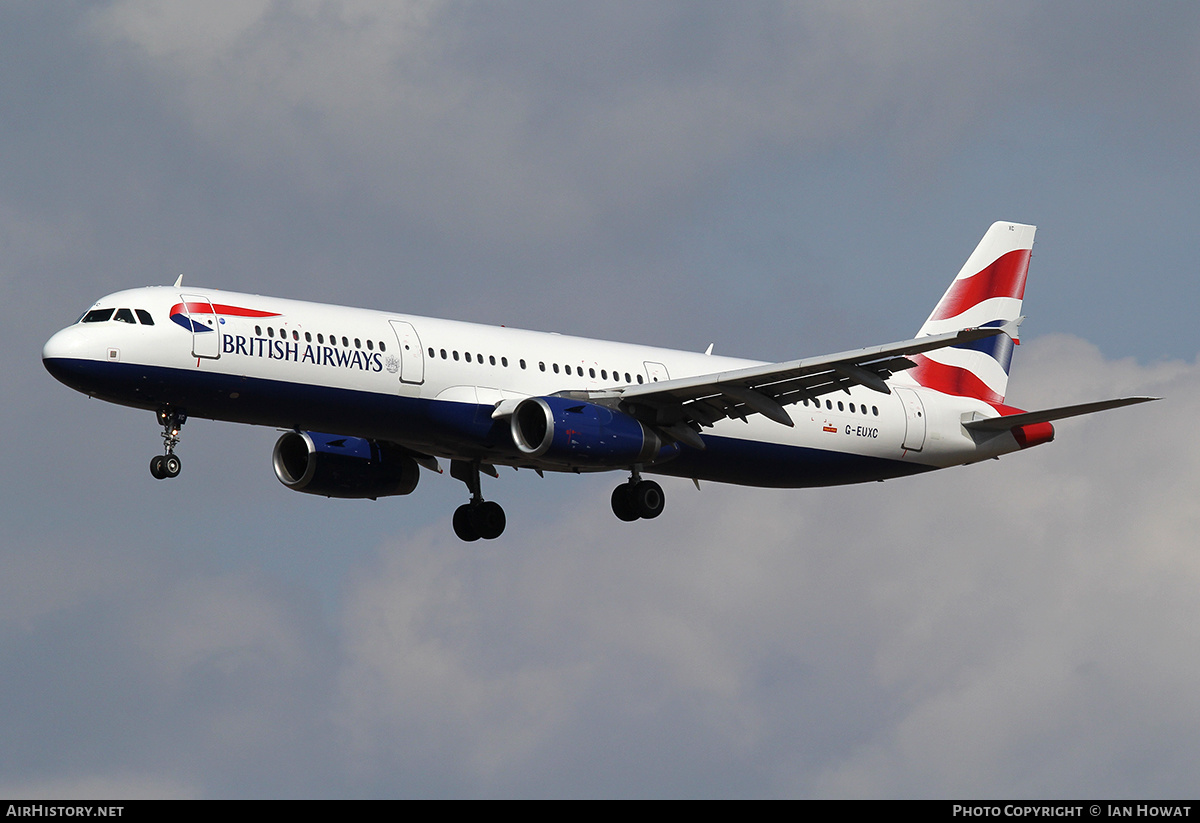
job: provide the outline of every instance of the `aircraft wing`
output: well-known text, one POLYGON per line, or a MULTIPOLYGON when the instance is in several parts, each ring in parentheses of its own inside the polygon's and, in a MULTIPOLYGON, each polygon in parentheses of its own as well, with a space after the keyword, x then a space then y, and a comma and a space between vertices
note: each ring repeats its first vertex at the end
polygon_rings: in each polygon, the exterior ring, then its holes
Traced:
POLYGON ((794 425, 784 406, 860 384, 886 395, 892 391, 885 381, 893 374, 916 365, 906 356, 949 346, 965 344, 1011 331, 1006 327, 973 328, 823 356, 697 376, 622 387, 602 392, 589 392, 589 399, 600 402, 617 400, 621 407, 645 422, 657 426, 684 443, 703 448, 703 441, 696 435, 694 425, 709 426, 725 418, 744 418, 757 413, 786 426, 794 425))

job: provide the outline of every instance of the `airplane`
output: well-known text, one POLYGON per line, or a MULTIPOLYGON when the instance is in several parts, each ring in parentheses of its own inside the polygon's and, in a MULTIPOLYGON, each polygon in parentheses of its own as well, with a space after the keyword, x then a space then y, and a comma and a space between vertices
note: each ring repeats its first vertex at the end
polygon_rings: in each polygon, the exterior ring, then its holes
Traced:
POLYGON ((150 461, 154 479, 174 478, 182 467, 176 450, 184 421, 194 417, 283 428, 272 457, 276 477, 289 489, 333 498, 374 498, 413 493, 424 469, 441 474, 443 459, 471 497, 453 513, 453 530, 463 541, 498 538, 507 523, 502 506, 482 497, 481 474, 498 477, 497 466, 557 472, 627 471, 630 477, 611 493, 611 509, 622 522, 658 517, 666 499, 651 474, 752 486, 801 488, 884 480, 989 459, 1052 441, 1052 421, 1157 399, 1135 396, 1029 412, 1004 404, 1035 230, 1031 225, 997 221, 990 228, 912 340, 773 364, 677 350, 185 286, 150 286, 108 294, 44 344, 43 363, 52 376, 73 389, 109 402, 156 412, 164 449, 150 461))

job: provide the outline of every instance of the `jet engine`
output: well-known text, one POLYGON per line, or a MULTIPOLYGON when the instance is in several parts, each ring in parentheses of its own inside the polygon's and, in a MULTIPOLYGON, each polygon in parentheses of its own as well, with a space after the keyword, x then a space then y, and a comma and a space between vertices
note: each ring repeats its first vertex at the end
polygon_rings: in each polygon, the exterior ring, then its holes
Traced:
POLYGON ((419 467, 413 458, 394 445, 366 439, 310 432, 287 432, 277 442, 273 451, 273 465, 276 476, 284 485, 296 491, 338 498, 371 498, 409 494, 416 488, 419 478, 419 467))
POLYGON ((675 455, 679 449, 678 444, 665 445, 656 433, 626 413, 593 403, 557 397, 531 397, 521 401, 516 407, 511 417, 511 432, 514 443, 522 453, 549 462, 582 467, 626 466, 635 463, 649 463, 675 455))

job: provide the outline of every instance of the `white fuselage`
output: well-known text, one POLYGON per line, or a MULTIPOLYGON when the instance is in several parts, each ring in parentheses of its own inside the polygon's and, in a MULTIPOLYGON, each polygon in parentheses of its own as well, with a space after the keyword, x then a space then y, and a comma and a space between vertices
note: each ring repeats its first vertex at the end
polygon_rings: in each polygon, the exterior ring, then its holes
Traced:
MULTIPOLYGON (((436 457, 559 470, 563 465, 545 465, 514 447, 507 420, 496 412, 502 402, 561 393, 594 391, 753 367, 756 361, 562 335, 189 287, 144 287, 112 294, 97 301, 92 310, 127 309, 122 318, 86 319, 59 332, 45 345, 43 360, 58 379, 92 396, 139 408, 183 407, 190 416, 378 439, 436 457)), ((947 395, 896 380, 889 395, 861 386, 789 406, 794 428, 758 416, 720 421, 701 431, 706 449, 681 447, 672 459, 644 466, 644 471, 752 485, 796 487, 881 479, 993 457, 1020 448, 1011 434, 975 437, 960 424, 974 415, 995 416, 994 408, 979 400, 947 395)), ((568 470, 616 467, 578 465, 568 470)))

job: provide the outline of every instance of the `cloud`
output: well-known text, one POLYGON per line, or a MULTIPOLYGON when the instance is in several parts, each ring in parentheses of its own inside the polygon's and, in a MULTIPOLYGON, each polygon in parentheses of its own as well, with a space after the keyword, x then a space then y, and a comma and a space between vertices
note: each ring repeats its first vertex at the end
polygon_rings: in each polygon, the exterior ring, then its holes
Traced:
POLYGON ((234 793, 303 793, 299 772, 321 773, 326 747, 317 744, 327 711, 331 646, 310 596, 250 576, 191 571, 168 554, 137 551, 123 542, 121 530, 104 529, 69 549, 26 544, 6 547, 9 597, 0 619, 0 651, 6 664, 2 705, 6 718, 5 786, 17 796, 96 797, 193 796, 234 793))
POLYGON ((142 0, 122 0, 96 12, 92 31, 113 50, 123 50, 159 80, 165 96, 200 136, 252 168, 273 168, 325 198, 366 192, 429 230, 442 230, 448 220, 493 242, 586 236, 608 221, 642 220, 708 182, 730 164, 779 147, 827 147, 862 128, 903 128, 926 139, 957 131, 980 106, 1005 106, 1012 93, 996 91, 1025 83, 1018 59, 996 59, 998 51, 1011 52, 1025 21, 1023 12, 961 14, 954 4, 931 2, 907 7, 904 15, 879 15, 870 5, 837 3, 808 6, 762 3, 745 6, 696 5, 562 7, 555 4, 490 7, 443 2, 233 3, 171 9, 142 0), (1011 82, 991 84, 985 101, 983 81, 999 72, 1011 82), (986 50, 992 58, 986 65, 972 57, 986 50))
POLYGON ((120 801, 160 799, 194 799, 203 796, 196 786, 152 775, 117 775, 89 777, 77 780, 67 779, 55 779, 44 781, 8 782, 0 784, 0 791, 8 797, 36 800, 94 800, 98 798, 114 798, 120 801))

